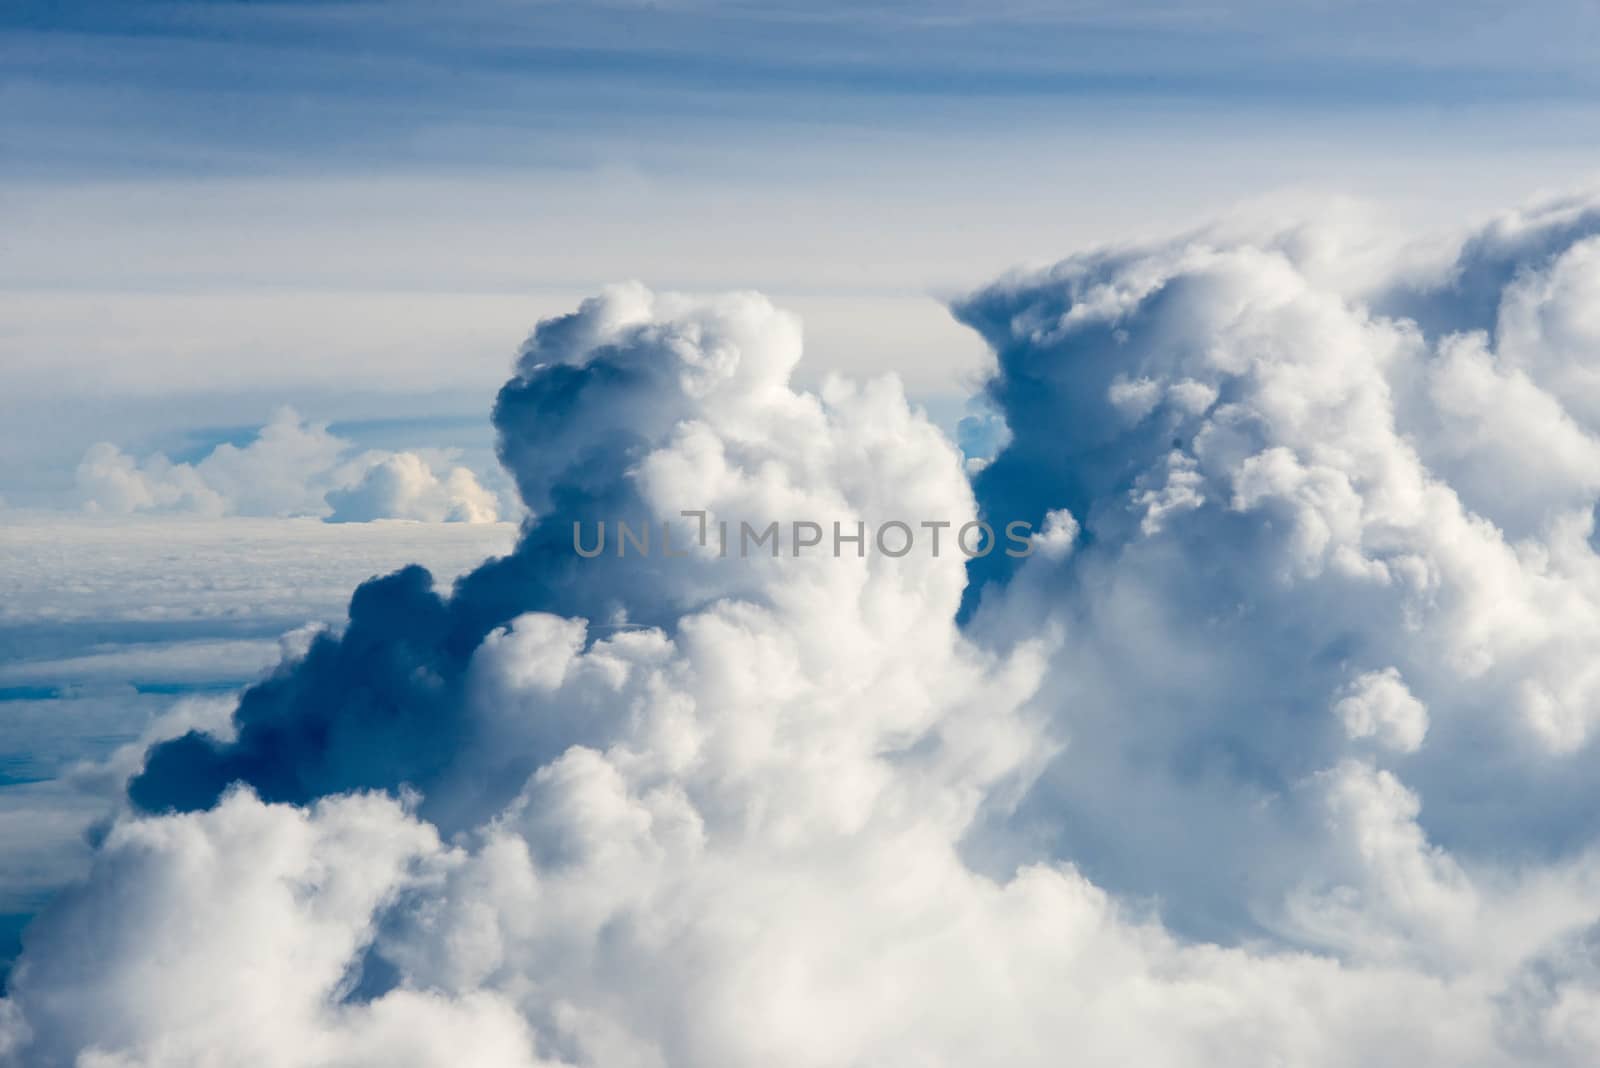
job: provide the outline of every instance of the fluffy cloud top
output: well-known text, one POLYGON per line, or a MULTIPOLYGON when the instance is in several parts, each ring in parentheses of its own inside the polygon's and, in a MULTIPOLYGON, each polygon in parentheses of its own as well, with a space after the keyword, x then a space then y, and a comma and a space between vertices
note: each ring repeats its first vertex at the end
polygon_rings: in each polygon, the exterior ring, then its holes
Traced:
POLYGON ((380 459, 367 469, 359 482, 347 488, 331 490, 325 497, 333 512, 327 517, 330 522, 359 522, 385 518, 407 518, 435 522, 493 523, 498 520, 498 504, 493 494, 481 486, 471 471, 463 467, 453 467, 443 479, 437 477, 427 462, 415 453, 403 452, 380 459))
POLYGON ((326 426, 305 422, 292 410, 284 407, 243 447, 224 442, 197 463, 174 463, 158 452, 140 460, 105 441, 90 447, 77 469, 76 480, 86 510, 122 514, 141 512, 181 512, 208 515, 286 516, 321 515, 333 522, 362 521, 385 518, 479 523, 498 520, 499 503, 468 468, 455 466, 441 477, 426 458, 414 452, 387 453, 371 450, 353 456, 352 443, 329 432, 326 426))
POLYGON ((533 515, 516 549, 441 591, 416 567, 361 586, 342 634, 317 634, 241 700, 229 723, 193 729, 151 747, 87 879, 36 923, 0 1014, 0 1049, 26 1065, 376 1064, 822 1066, 1102 1063, 1152 1065, 1591 1064, 1600 1053, 1600 979, 1591 945, 1600 903, 1592 766, 1600 703, 1600 559, 1591 543, 1597 487, 1583 458, 1598 442, 1584 365, 1600 344, 1586 297, 1600 282, 1593 211, 1561 205, 1486 229, 1439 278, 1345 285, 1305 234, 1093 253, 995 284, 957 308, 998 354, 987 404, 1006 421, 999 452, 969 483, 959 455, 888 382, 793 390, 798 324, 753 294, 694 301, 622 286, 537 329, 495 408, 502 455, 533 515), (683 508, 723 521, 1029 520, 1039 533, 1026 559, 931 552, 724 557, 686 540, 687 556, 576 556, 571 525, 623 518, 678 523, 683 508))

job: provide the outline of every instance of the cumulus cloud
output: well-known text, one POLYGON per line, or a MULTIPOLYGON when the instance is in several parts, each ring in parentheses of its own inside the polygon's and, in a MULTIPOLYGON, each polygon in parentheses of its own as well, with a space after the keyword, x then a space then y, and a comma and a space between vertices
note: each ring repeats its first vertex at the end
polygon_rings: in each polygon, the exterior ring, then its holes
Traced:
POLYGON ((326 426, 303 421, 292 409, 282 408, 244 447, 223 442, 195 464, 175 463, 159 452, 138 460, 107 441, 92 445, 78 466, 75 479, 86 510, 111 513, 174 512, 216 516, 322 516, 336 522, 400 519, 480 523, 499 519, 498 499, 465 467, 453 466, 441 476, 426 457, 414 452, 388 453, 370 450, 356 454, 350 442, 329 432, 326 426))
POLYGON ((406 818, 393 801, 368 796, 330 800, 308 811, 263 805, 245 793, 225 799, 213 812, 166 820, 123 823, 109 833, 86 884, 67 891, 31 934, 40 950, 29 954, 18 980, 28 992, 23 1040, 28 1063, 101 1065, 258 1064, 443 1064, 453 1050, 469 1049, 474 1065, 528 1065, 526 1024, 503 1001, 487 996, 452 999, 403 990, 359 1004, 339 1004, 351 956, 370 936, 376 910, 406 875, 436 861, 442 849, 432 829, 406 818), (109 968, 77 951, 88 925, 109 968))
POLYGON ((243 695, 230 720, 154 740, 86 880, 36 921, 0 1013, 0 1052, 28 1064, 382 1063, 648 1066, 1056 1064, 1065 1048, 1086 1062, 1153 1065, 1590 1064, 1600 1052, 1592 931, 1600 912, 1593 759, 1600 709, 1600 587, 1583 376, 1588 208, 1560 205, 1485 229, 1438 278, 1362 279, 1303 257, 1338 243, 1210 237, 1086 255, 996 283, 956 307, 998 356, 983 406, 1006 424, 977 475, 889 381, 794 390, 799 324, 755 294, 690 299, 621 286, 536 329, 494 409, 501 454, 531 514, 516 549, 441 590, 416 566, 359 587, 343 630, 303 634, 273 675, 243 695), (719 522, 1029 521, 1037 535, 1026 558, 932 551, 726 557, 685 537, 683 555, 577 556, 571 529, 606 519, 682 525, 685 508, 719 522), (1541 416, 1544 446, 1502 428, 1526 404, 1541 416))
POLYGON ((1581 774, 1600 713, 1593 658, 1600 636, 1600 589, 1591 538, 1595 500, 1581 456, 1594 443, 1577 410, 1526 375, 1517 391, 1496 383, 1463 391, 1459 361, 1468 350, 1484 375, 1512 377, 1505 323, 1533 279, 1563 269, 1588 238, 1572 230, 1586 213, 1560 206, 1529 216, 1514 244, 1473 238, 1440 279, 1367 286, 1364 298, 1318 280, 1291 242, 1183 242, 1145 250, 1084 254, 1044 272, 1008 279, 966 300, 958 312, 988 338, 1002 364, 988 391, 1006 413, 1015 440, 975 481, 985 509, 1036 521, 1063 507, 1083 525, 1074 553, 976 562, 965 608, 973 637, 995 642, 1051 624, 1075 636, 1054 659, 1045 689, 1077 709, 1063 720, 1071 740, 1006 831, 1026 841, 1044 835, 1108 889, 1162 902, 1168 922, 1189 933, 1231 941, 1281 929, 1284 894, 1323 853, 1315 777, 1344 758, 1347 747, 1381 744, 1404 756, 1405 782, 1423 799, 1418 826, 1468 859, 1568 855, 1586 843, 1573 815, 1596 801, 1581 774), (1492 780, 1507 791, 1494 802, 1465 793, 1462 782, 1492 780), (1541 421, 1544 448, 1512 424, 1541 421), (1416 317, 1378 312, 1405 305, 1416 317))
POLYGON ((1334 709, 1351 738, 1374 738, 1400 751, 1414 752, 1423 744, 1428 724, 1427 709, 1408 691, 1395 668, 1389 668, 1382 671, 1364 673, 1354 680, 1335 704, 1334 709))
POLYGON ((380 460, 367 469, 359 482, 349 488, 332 490, 325 497, 333 512, 327 517, 330 522, 359 522, 385 518, 405 518, 436 522, 490 523, 498 520, 498 504, 494 495, 480 485, 471 471, 463 467, 455 467, 441 480, 425 461, 415 453, 398 453, 380 460))

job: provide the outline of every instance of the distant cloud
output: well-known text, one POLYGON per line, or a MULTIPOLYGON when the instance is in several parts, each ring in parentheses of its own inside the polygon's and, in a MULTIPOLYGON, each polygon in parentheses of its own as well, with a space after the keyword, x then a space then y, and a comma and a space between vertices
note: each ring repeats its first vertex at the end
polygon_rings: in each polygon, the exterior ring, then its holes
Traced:
POLYGON ((283 408, 243 447, 224 442, 195 464, 172 462, 159 452, 138 460, 107 441, 92 445, 77 468, 76 481, 83 504, 88 511, 116 513, 171 512, 217 515, 279 516, 320 515, 334 522, 405 519, 439 522, 496 522, 500 504, 468 468, 456 466, 440 475, 419 453, 355 452, 352 443, 329 432, 326 426, 303 421, 292 409, 283 408))
MULTIPOLYGON (((229 621, 248 621, 274 632, 310 619, 334 620, 343 616, 351 588, 368 578, 422 559, 445 582, 477 567, 485 557, 508 552, 516 537, 512 524, 478 525, 402 523, 343 524, 242 517, 216 523, 198 516, 186 522, 159 515, 89 517, 75 514, 34 511, 9 516, 0 537, 7 564, 0 572, 0 636, 60 633, 91 644, 109 639, 102 627, 110 623, 112 641, 128 627, 166 622, 222 627, 229 621)), ((0 643, 0 661, 21 662, 21 652, 0 643)), ((55 651, 58 656, 90 650, 76 644, 55 651)))
POLYGON ((498 503, 494 495, 479 484, 471 471, 463 467, 452 468, 442 480, 419 455, 407 452, 385 457, 368 468, 359 482, 349 488, 330 491, 325 498, 334 511, 326 518, 331 522, 360 522, 386 518, 404 518, 438 522, 488 523, 498 521, 498 503))

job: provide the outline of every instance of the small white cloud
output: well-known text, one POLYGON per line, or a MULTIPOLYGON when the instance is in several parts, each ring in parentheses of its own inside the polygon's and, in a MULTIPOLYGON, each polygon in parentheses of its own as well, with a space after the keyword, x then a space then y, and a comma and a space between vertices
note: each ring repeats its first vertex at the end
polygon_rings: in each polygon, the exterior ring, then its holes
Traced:
POLYGON ((1054 509, 1045 514, 1043 527, 1032 536, 1035 549, 1041 556, 1052 559, 1062 559, 1071 552, 1080 532, 1079 524, 1070 511, 1063 509, 1054 509))
POLYGON ((1219 394, 1215 386, 1192 379, 1183 379, 1169 387, 1167 394, 1168 398, 1178 409, 1190 415, 1201 415, 1217 401, 1219 394))
POLYGON ((1371 738, 1383 745, 1401 752, 1413 752, 1420 748, 1429 727, 1427 707, 1410 693, 1397 669, 1390 667, 1382 670, 1364 673, 1353 681, 1333 706, 1334 713, 1344 726, 1348 736, 1353 739, 1371 738))
POLYGON ((1207 501, 1204 493, 1205 479, 1197 469, 1194 459, 1181 451, 1173 450, 1166 458, 1164 469, 1151 472, 1136 485, 1133 496, 1134 501, 1143 511, 1141 530, 1147 537, 1159 534, 1173 516, 1200 508, 1207 501))
POLYGON ((1120 375, 1111 382, 1106 395, 1112 406, 1121 413, 1131 422, 1139 422, 1151 413, 1160 401, 1162 389, 1160 383, 1148 377, 1132 379, 1120 375))
POLYGON ((481 486, 471 471, 463 467, 454 467, 441 479, 421 457, 414 453, 404 452, 383 457, 366 470, 359 482, 347 488, 329 491, 326 498, 333 511, 326 517, 329 522, 362 522, 386 518, 441 522, 491 523, 498 520, 498 503, 493 493, 481 486))

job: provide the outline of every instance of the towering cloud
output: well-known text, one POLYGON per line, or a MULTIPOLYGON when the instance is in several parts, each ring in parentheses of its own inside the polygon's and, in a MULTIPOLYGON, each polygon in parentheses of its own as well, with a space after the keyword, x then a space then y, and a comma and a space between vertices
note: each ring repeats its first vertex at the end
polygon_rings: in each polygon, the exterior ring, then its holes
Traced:
POLYGON ((1600 715, 1600 559, 1592 547, 1598 417, 1588 390, 1600 329, 1587 307, 1600 275, 1588 207, 1562 205, 1486 229, 1445 275, 1343 282, 1304 234, 1090 253, 975 293, 956 309, 998 353, 985 407, 1004 419, 998 455, 969 481, 957 452, 888 382, 793 390, 799 325, 754 294, 695 301, 622 286, 537 329, 494 409, 502 456, 531 514, 516 550, 439 591, 418 567, 361 586, 342 634, 322 634, 242 699, 231 724, 152 747, 89 877, 35 923, 0 1016, 0 1054, 29 1065, 374 1064, 820 1066, 1105 1063, 1153 1065, 1589 1064, 1600 1051, 1600 977, 1588 943, 1600 905, 1591 762, 1600 715), (1027 521, 1038 532, 1031 555, 856 551, 722 557, 682 511, 730 524, 1027 521), (574 552, 572 532, 621 519, 680 537, 680 556, 574 552))
POLYGON ((1083 526, 1072 556, 983 560, 966 595, 974 636, 1034 632, 1048 621, 1075 636, 1055 659, 1047 689, 1075 710, 1064 719, 1074 740, 1026 806, 1060 851, 1120 891, 1162 897, 1170 919, 1206 936, 1236 938, 1278 926, 1276 900, 1319 854, 1317 774, 1351 750, 1369 760, 1396 758, 1427 801, 1425 827, 1468 857, 1567 856, 1589 844, 1581 825, 1597 796, 1584 771, 1600 716, 1600 575, 1592 543, 1599 437, 1582 385, 1600 337, 1582 294, 1599 284, 1593 209, 1567 203, 1489 226, 1442 278, 1391 284, 1364 301, 1321 284, 1293 241, 1229 247, 1193 242, 1137 253, 1090 254, 980 292, 958 308, 1001 356, 989 395, 1005 411, 1014 440, 975 480, 986 509, 1036 521, 1065 509, 1083 526), (1374 307, 1432 309, 1415 319, 1376 314, 1374 307), (1560 324, 1561 356, 1548 339, 1533 324, 1560 324), (1105 805, 1107 794, 1131 792, 1134 808, 1105 805))
POLYGON ((596 729, 590 715, 570 718, 579 735, 555 729, 532 701, 530 747, 509 746, 495 732, 505 723, 480 713, 474 687, 499 639, 485 640, 525 612, 548 611, 591 620, 603 637, 640 622, 676 628, 684 615, 733 596, 758 606, 857 600, 868 587, 880 602, 893 594, 943 616, 940 599, 959 597, 962 557, 947 549, 941 558, 719 557, 712 538, 702 547, 680 511, 707 511, 710 524, 818 519, 847 525, 904 517, 970 518, 974 506, 957 458, 935 429, 911 412, 894 384, 830 386, 821 397, 790 391, 786 378, 800 355, 799 324, 757 296, 735 296, 701 304, 625 286, 539 328, 495 406, 502 452, 535 516, 514 553, 463 578, 450 598, 439 594, 422 568, 407 569, 358 589, 343 636, 315 641, 305 657, 245 695, 238 712, 239 738, 225 745, 195 733, 152 752, 145 772, 130 785, 133 800, 150 811, 207 807, 235 780, 250 784, 264 799, 299 802, 352 789, 414 787, 423 791, 423 813, 440 820, 460 802, 479 820, 510 799, 532 771, 596 729), (574 551, 573 526, 655 526, 656 553, 582 558, 574 551), (672 523, 683 556, 667 556, 660 547, 660 522, 672 523), (481 753, 509 762, 487 774, 481 753), (464 798, 483 793, 487 810, 464 798))

